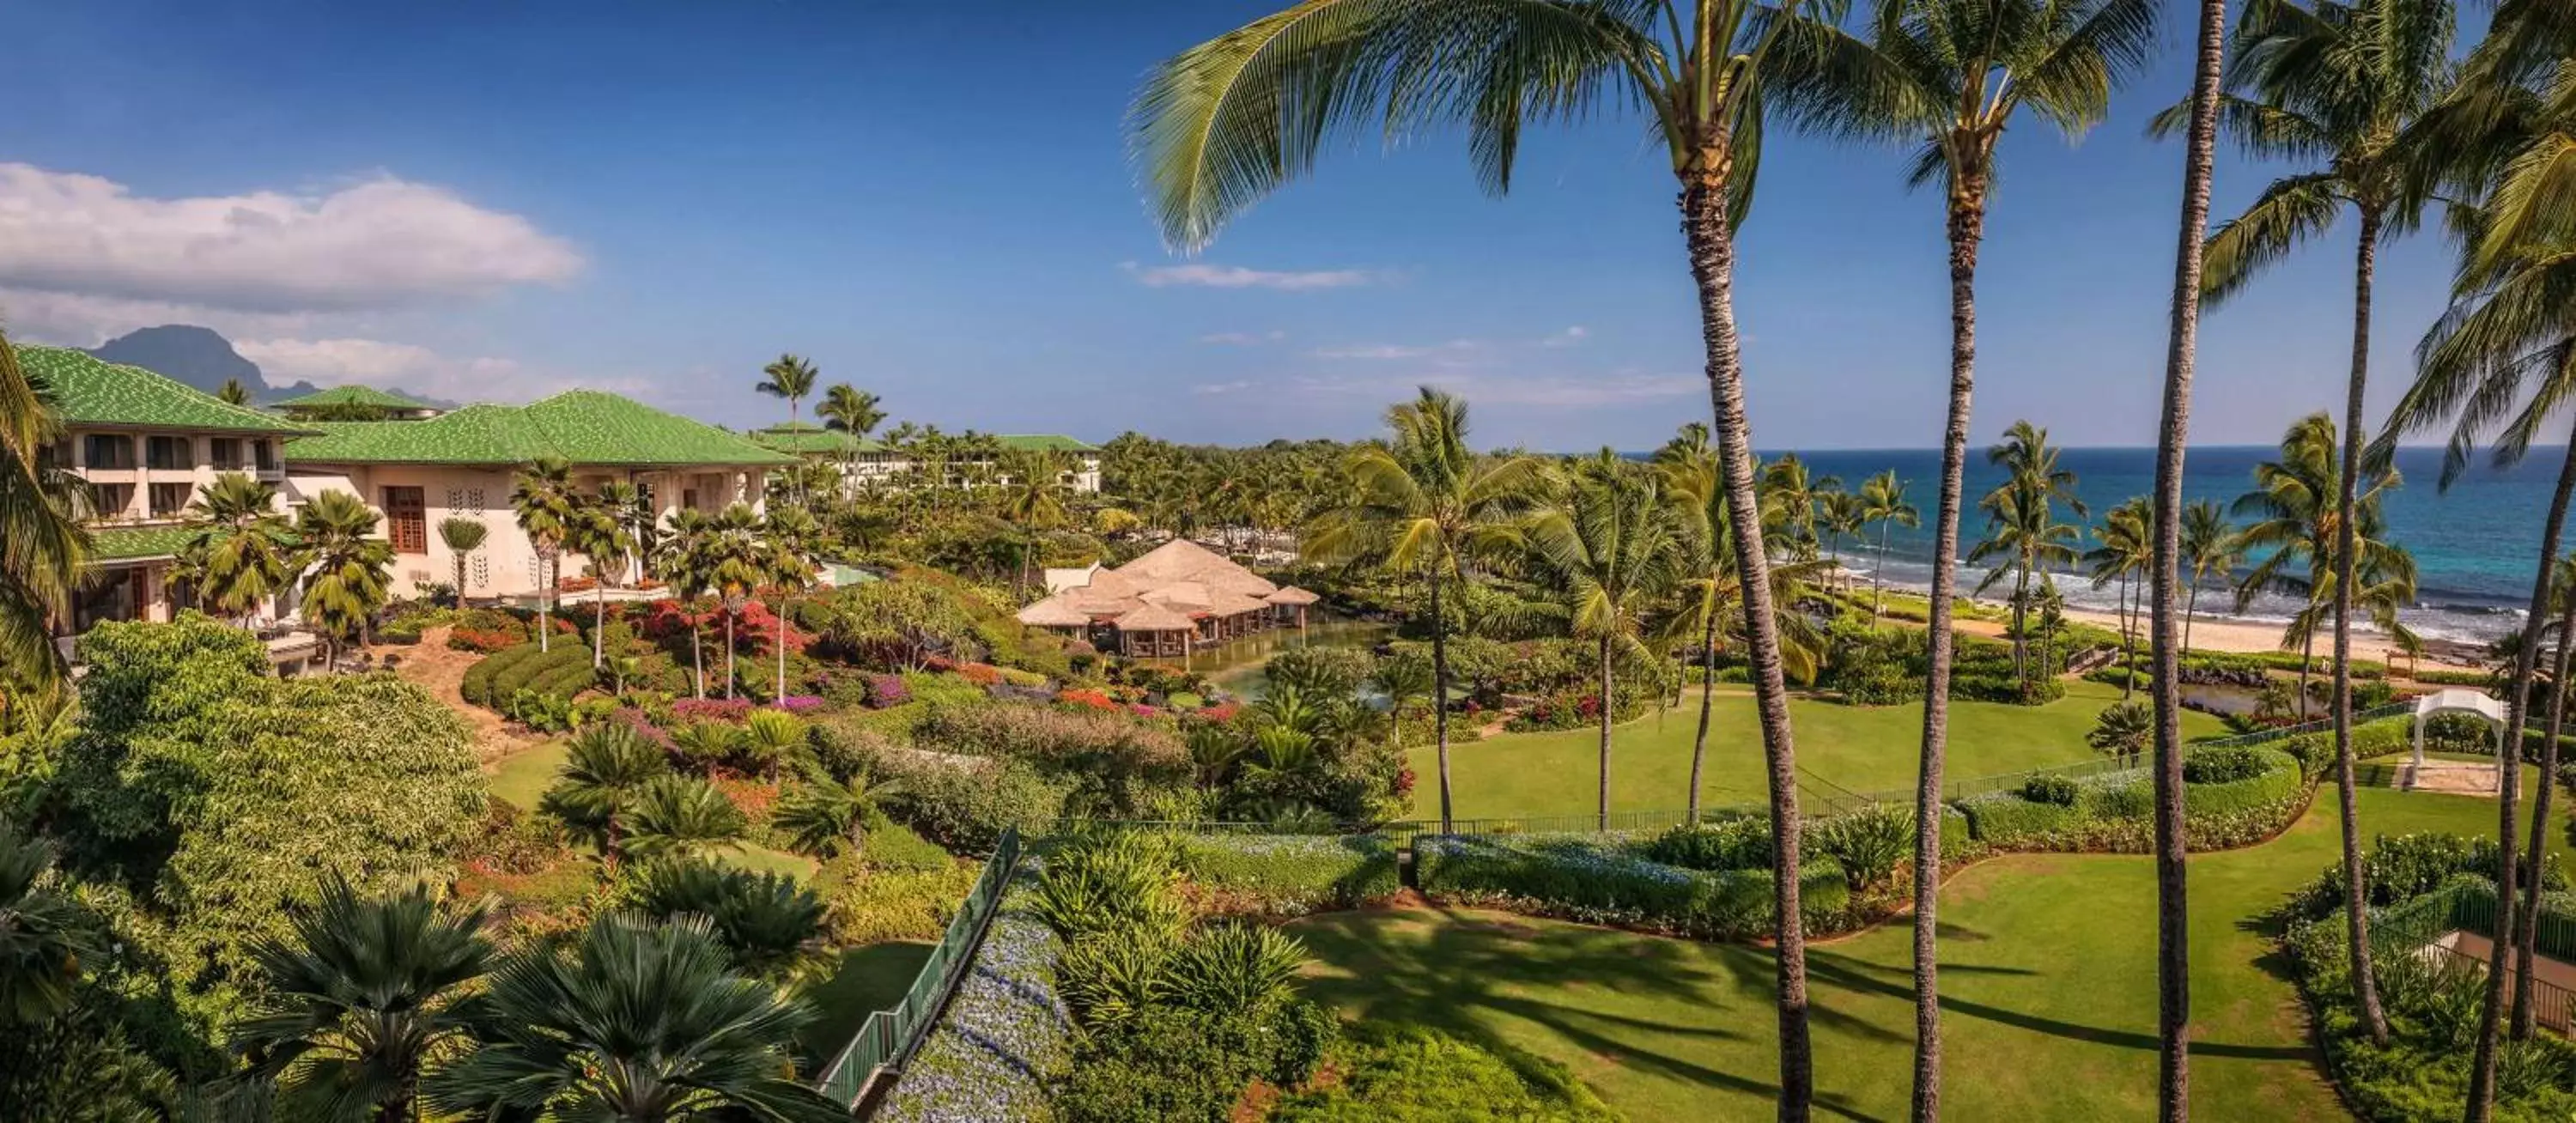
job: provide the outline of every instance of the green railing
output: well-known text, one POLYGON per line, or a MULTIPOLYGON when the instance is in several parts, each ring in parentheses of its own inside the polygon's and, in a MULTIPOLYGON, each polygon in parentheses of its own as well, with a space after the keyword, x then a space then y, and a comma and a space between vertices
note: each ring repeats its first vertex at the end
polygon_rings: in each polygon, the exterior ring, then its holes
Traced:
POLYGON ((879 1072, 897 1069, 919 1042, 964 976, 1020 860, 1023 848, 1017 829, 1006 829, 979 879, 898 1005, 871 1014, 817 1083, 817 1088, 835 1101, 856 1107, 879 1072))
MULTIPOLYGON (((2482 974, 2489 968, 2487 959, 2438 944, 2444 935, 2457 930, 2493 939, 2497 925, 2498 903, 2493 885, 2462 882, 2383 911, 2372 919, 2371 941, 2381 959, 2404 955, 2431 956, 2438 948, 2437 969, 2482 974)), ((2535 1022, 2564 1035, 2576 1027, 2576 995, 2534 974, 2532 998, 2535 1022)), ((2534 953, 2562 962, 2576 961, 2576 917, 2543 910, 2536 927, 2534 953)))
MULTIPOLYGON (((2261 730, 2250 733, 2193 742, 2198 746, 2209 747, 2258 745, 2310 732, 2327 731, 2333 728, 2333 721, 2330 717, 2301 724, 2261 730)), ((2389 703, 2381 706, 2355 712, 2351 717, 2355 725, 2384 718, 2413 714, 2415 703, 2410 700, 2389 703)))

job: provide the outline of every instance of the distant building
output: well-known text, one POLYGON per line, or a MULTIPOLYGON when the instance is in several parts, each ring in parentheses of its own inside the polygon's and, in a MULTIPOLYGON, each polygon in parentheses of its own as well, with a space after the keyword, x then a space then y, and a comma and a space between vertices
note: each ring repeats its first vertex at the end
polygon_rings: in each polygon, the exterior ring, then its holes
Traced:
POLYGON ((1018 612, 1020 622, 1085 638, 1103 649, 1131 656, 1186 657, 1196 646, 1223 642, 1277 626, 1306 626, 1308 609, 1320 598, 1304 589, 1280 586, 1194 542, 1176 538, 1117 568, 1049 569, 1045 576, 1052 594, 1018 612))
POLYGON ((346 419, 349 412, 376 410, 385 420, 424 420, 443 412, 440 407, 366 386, 347 385, 272 403, 268 407, 296 420, 346 419))
MULTIPOLYGON (((751 439, 770 449, 841 466, 848 478, 860 486, 910 486, 921 466, 913 453, 878 440, 810 423, 777 424, 748 434, 751 439)), ((1074 492, 1097 493, 1101 486, 1100 448, 1071 437, 1051 434, 1000 435, 993 439, 1005 450, 1050 451, 1062 454, 1067 464, 1059 482, 1074 492)), ((971 486, 982 473, 970 473, 969 469, 1007 467, 987 459, 949 460, 943 484, 950 487, 971 486)), ((1001 484, 1014 482, 1007 471, 991 471, 989 481, 1001 484)))

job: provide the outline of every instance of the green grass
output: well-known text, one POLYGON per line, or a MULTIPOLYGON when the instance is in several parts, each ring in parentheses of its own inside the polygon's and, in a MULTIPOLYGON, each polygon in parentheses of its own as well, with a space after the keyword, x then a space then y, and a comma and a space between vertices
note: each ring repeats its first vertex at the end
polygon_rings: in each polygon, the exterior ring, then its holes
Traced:
POLYGON ((894 941, 838 950, 832 972, 804 993, 819 1015, 797 1034, 800 1050, 817 1075, 849 1042, 872 1012, 893 1006, 903 998, 935 946, 929 942, 894 941))
MULTIPOLYGON (((1596 728, 1539 733, 1509 733, 1451 747, 1457 816, 1472 817, 1584 813, 1594 808, 1598 747, 1596 728)), ((2072 681, 2065 699, 2039 707, 1960 701, 1950 705, 1947 775, 1959 779, 2086 760, 2096 755, 2082 741, 2099 711, 2119 698, 2118 687, 2072 681)), ((1855 792, 1912 787, 1920 751, 1921 705, 1858 707, 1801 697, 1791 702, 1799 764, 1809 773, 1855 792)), ((1611 801, 1614 809, 1652 810, 1684 807, 1699 704, 1695 689, 1680 707, 1653 713, 1614 730, 1611 801)), ((1751 694, 1744 687, 1719 685, 1712 719, 1702 799, 1709 805, 1760 803, 1767 799, 1766 772, 1751 694)), ((1414 814, 1428 818, 1439 815, 1435 748, 1413 746, 1407 755, 1417 777, 1414 814)), ((2186 737, 2224 732, 2215 717, 2185 711, 2186 737)))
MULTIPOLYGON (((1777 1074, 1772 955, 1760 947, 1690 943, 1495 913, 1410 910, 1345 913, 1311 918, 1294 926, 1319 958, 1313 992, 1355 1017, 1421 1022, 1483 1041, 1501 1041, 1563 1062, 1633 1120, 1770 1118, 1777 1074)), ((1960 1119, 2148 1119, 2156 1092, 2153 863, 2142 856, 2021 855, 1988 862, 1959 873, 1943 892, 1945 1109, 1960 1119)), ((2265 846, 2192 858, 2189 875, 2195 1040, 2191 1087, 2200 1115, 2228 1119, 2343 1118, 2307 1037, 2305 1016, 2260 918, 2339 853, 2331 788, 2296 827, 2265 846)), ((1913 1025, 1910 924, 1902 921, 1809 949, 1816 1081, 1822 1112, 1850 1119, 1902 1119, 1909 1101, 1913 1025)), ((2365 836, 2414 831, 2493 832, 2495 807, 2487 799, 2373 789, 2358 793, 2365 836)), ((2548 836, 2565 851, 2564 815, 2548 836)))
POLYGON ((489 778, 490 793, 522 809, 533 809, 546 789, 552 785, 568 751, 564 741, 550 741, 539 746, 501 758, 489 778))

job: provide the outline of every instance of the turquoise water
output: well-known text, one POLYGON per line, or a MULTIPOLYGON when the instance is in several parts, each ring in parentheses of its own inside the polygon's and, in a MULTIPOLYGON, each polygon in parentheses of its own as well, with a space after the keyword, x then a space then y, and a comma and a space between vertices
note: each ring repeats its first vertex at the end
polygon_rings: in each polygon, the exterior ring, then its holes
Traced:
MULTIPOLYGON (((2433 639, 2489 639, 2518 626, 2539 547, 2540 529, 2564 450, 2536 447, 2520 466, 2500 473, 2482 459, 2446 492, 2438 489, 2440 449, 2400 449, 2397 465, 2406 482, 2382 502, 2392 538, 2411 551, 2420 567, 2418 604, 2403 614, 2407 624, 2433 639)), ((1909 500, 1923 512, 1920 528, 1894 527, 1886 567, 1889 583, 1917 589, 1928 586, 1931 569, 1930 535, 1939 463, 1939 450, 1844 450, 1800 453, 1815 477, 1839 476, 1849 488, 1876 472, 1891 468, 1910 483, 1909 500)), ((2106 508, 2152 490, 2154 463, 2153 449, 2068 449, 2060 462, 2079 475, 2079 492, 2097 520, 2106 508)), ((2193 448, 2185 460, 2185 501, 2207 498, 2229 503, 2252 488, 2252 467, 2278 453, 2268 446, 2193 448)), ((1982 448, 1972 450, 1964 487, 1971 503, 1998 482, 2001 473, 1984 462, 1982 448)), ((2116 602, 2116 588, 2095 592, 2082 580, 2059 580, 2070 602, 2106 610, 2116 602)), ((2248 607, 2249 619, 2284 620, 2293 605, 2267 595, 2248 607)), ((1845 563, 1866 573, 1875 565, 1875 543, 1844 547, 1845 563)), ((1983 519, 1971 508, 1963 524, 1961 553, 1979 537, 1983 519)), ((2203 594, 2203 610, 2226 598, 2203 594)), ((1962 581, 1972 586, 1982 572, 1965 572, 1962 581)))

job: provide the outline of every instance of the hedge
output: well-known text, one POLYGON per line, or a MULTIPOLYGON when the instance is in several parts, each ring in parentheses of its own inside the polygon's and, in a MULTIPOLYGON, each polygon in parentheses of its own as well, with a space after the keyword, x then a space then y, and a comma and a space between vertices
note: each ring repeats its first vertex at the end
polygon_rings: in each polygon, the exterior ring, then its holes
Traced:
POLYGON ((1226 911, 1253 911, 1274 915, 1290 915, 1335 908, 1351 908, 1399 892, 1398 847, 1385 836, 1253 835, 1182 835, 1178 840, 1185 872, 1195 882, 1221 894, 1213 904, 1226 911))
MULTIPOLYGON (((591 652, 586 646, 566 642, 547 653, 521 657, 492 675, 488 683, 485 705, 496 707, 504 704, 523 688, 535 689, 540 679, 570 668, 590 671, 591 652)), ((534 650, 532 645, 525 648, 515 648, 510 651, 534 650)))
MULTIPOLYGON (((1976 840, 1989 846, 2021 850, 2077 850, 2140 851, 2152 844, 2153 776, 2142 768, 2075 779, 2076 797, 2072 804, 2030 800, 2019 789, 1987 793, 1958 801, 1976 840)), ((2261 773, 2227 783, 2187 784, 2185 790, 2186 827, 2193 847, 2211 848, 2241 845, 2269 836, 2302 807, 2307 781, 2298 758, 2271 747, 2206 750, 2211 752, 2252 754, 2266 765, 2261 773)))
MULTIPOLYGON (((1704 872, 1650 861, 1633 852, 1636 840, 1618 835, 1531 834, 1510 836, 1421 836, 1414 843, 1417 883, 1425 893, 1471 904, 1490 904, 1593 923, 1603 923, 1705 939, 1750 938, 1772 929, 1772 874, 1767 868, 1704 872)), ((1808 862, 1801 871, 1802 910, 1811 929, 1828 922, 1845 907, 1849 897, 1842 869, 1828 858, 1808 862)))
POLYGON ((585 659, 541 674, 530 682, 526 688, 538 694, 569 698, 594 685, 597 680, 597 673, 585 659))
MULTIPOLYGON (((2357 761, 2409 750, 2412 744, 2412 717, 2399 716, 2362 723, 2352 728, 2353 755, 2357 761)), ((2298 761, 2304 774, 2312 780, 2327 775, 2335 762, 2333 733, 2326 730, 2296 734, 2268 746, 2284 751, 2298 761)))
POLYGON ((535 644, 526 644, 504 649, 480 660, 466 670, 460 685, 460 693, 467 702, 490 707, 499 704, 491 693, 493 681, 496 675, 536 656, 539 652, 535 644))

